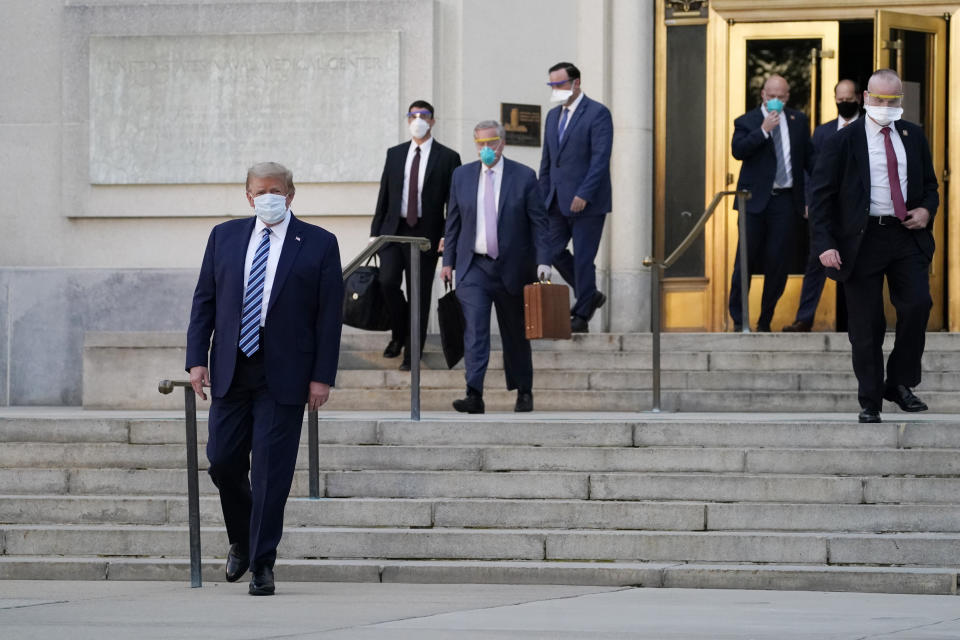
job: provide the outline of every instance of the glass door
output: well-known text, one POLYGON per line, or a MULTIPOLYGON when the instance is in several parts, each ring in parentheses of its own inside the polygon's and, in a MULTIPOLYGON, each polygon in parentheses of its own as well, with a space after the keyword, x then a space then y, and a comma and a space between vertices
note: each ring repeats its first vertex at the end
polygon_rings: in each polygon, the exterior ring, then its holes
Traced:
MULTIPOLYGON (((945 328, 946 256, 945 230, 947 226, 947 186, 944 180, 946 130, 945 126, 946 98, 946 21, 941 17, 920 16, 877 10, 875 20, 874 56, 876 68, 890 68, 896 70, 903 83, 903 118, 921 126, 924 130, 932 152, 934 168, 940 183, 941 206, 935 218, 933 232, 937 249, 930 267, 930 285, 933 302, 928 329, 941 330, 945 328)), ((888 327, 895 327, 895 314, 887 295, 886 306, 888 327)))
MULTIPOLYGON (((747 111, 759 106, 761 89, 766 78, 775 73, 784 77, 790 85, 790 100, 787 106, 805 112, 810 120, 811 130, 818 124, 836 118, 834 90, 838 77, 839 22, 822 22, 737 23, 730 26, 728 45, 727 164, 726 180, 729 188, 734 188, 741 164, 730 155, 729 142, 733 132, 733 121, 747 111)), ((809 236, 806 221, 798 218, 795 232, 796 244, 787 285, 770 326, 774 332, 793 322, 798 306, 805 263, 809 252, 809 236)), ((714 295, 727 299, 738 237, 737 212, 733 210, 733 199, 727 199, 725 216, 721 217, 725 227, 725 250, 716 256, 724 262, 715 266, 714 272, 724 276, 713 279, 714 295)), ((832 330, 835 325, 835 289, 833 281, 828 279, 814 320, 814 330, 832 330)), ((754 276, 751 283, 750 296, 751 326, 755 326, 759 314, 763 276, 754 276)), ((733 323, 729 316, 724 313, 726 329, 733 323)))

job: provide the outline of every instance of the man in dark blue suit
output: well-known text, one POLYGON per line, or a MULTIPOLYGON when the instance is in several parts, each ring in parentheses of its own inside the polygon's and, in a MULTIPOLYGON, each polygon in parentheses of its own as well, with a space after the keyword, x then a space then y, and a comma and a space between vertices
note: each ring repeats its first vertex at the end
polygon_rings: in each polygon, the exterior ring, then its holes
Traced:
POLYGON ((251 569, 250 595, 272 595, 275 590, 273 568, 282 531, 283 513, 294 473, 305 403, 314 411, 327 401, 337 370, 341 330, 343 287, 338 242, 330 232, 295 218, 289 208, 295 192, 291 171, 276 163, 259 163, 247 171, 246 195, 257 216, 217 224, 209 236, 194 297, 187 339, 186 367, 195 392, 205 400, 204 385, 212 387, 207 452, 210 475, 219 491, 230 546, 225 575, 231 583, 251 569))
MULTIPOLYGON (((805 113, 784 107, 789 99, 789 85, 783 77, 772 74, 765 82, 761 94, 763 104, 736 119, 731 146, 733 156, 742 163, 737 189, 749 190, 752 196, 746 203, 746 215, 741 216, 741 222, 746 219, 748 278, 755 273, 764 273, 764 283, 757 331, 769 331, 776 305, 784 290, 795 245, 796 218, 805 215, 804 176, 810 167, 811 149, 808 120, 805 113)), ((736 331, 742 330, 741 278, 739 257, 741 249, 738 242, 729 298, 729 310, 736 331)))
POLYGON ((576 302, 571 311, 571 327, 574 332, 588 332, 588 322, 606 300, 605 294, 597 290, 595 261, 607 212, 611 211, 611 189, 610 162, 613 138, 613 126, 610 111, 602 104, 589 98, 580 89, 580 70, 570 62, 560 62, 549 69, 549 84, 553 89, 552 101, 563 103, 547 112, 539 180, 549 218, 551 246, 554 252, 552 263, 561 275, 574 289, 576 302), (566 249, 572 238, 573 255, 566 249))
MULTIPOLYGON (((843 78, 835 87, 835 96, 839 117, 816 127, 812 139, 812 152, 810 166, 815 169, 817 154, 823 148, 827 139, 856 120, 860 114, 860 99, 859 90, 855 81, 843 78)), ((812 328, 816 311, 822 292, 826 277, 825 269, 820 261, 818 252, 814 251, 811 245, 803 279, 799 305, 794 323, 783 328, 783 332, 809 332, 812 328)), ((810 180, 806 181, 806 202, 808 206, 812 203, 810 180)))
POLYGON ((929 290, 929 267, 936 246, 931 231, 939 203, 938 184, 929 146, 921 127, 901 120, 903 87, 895 71, 883 68, 872 75, 864 95, 865 116, 829 139, 819 157, 813 175, 813 202, 810 212, 812 242, 829 277, 844 284, 853 366, 858 382, 859 422, 878 423, 883 399, 893 402, 906 412, 924 411, 928 407, 910 390, 921 382, 921 360, 925 344, 925 333, 932 302, 929 290), (883 351, 886 325, 883 297, 884 277, 887 282, 897 317, 895 343, 884 368, 883 351))
POLYGON ((506 132, 497 121, 483 121, 474 128, 474 136, 480 160, 459 167, 453 173, 445 234, 442 279, 450 283, 456 270, 456 293, 463 310, 466 324, 464 340, 467 396, 452 403, 457 412, 484 413, 483 384, 489 359, 491 306, 495 307, 501 336, 507 389, 518 389, 515 412, 533 411, 532 385, 533 375, 531 347, 525 335, 523 287, 538 278, 549 279, 551 274, 547 219, 534 170, 502 157, 506 132))

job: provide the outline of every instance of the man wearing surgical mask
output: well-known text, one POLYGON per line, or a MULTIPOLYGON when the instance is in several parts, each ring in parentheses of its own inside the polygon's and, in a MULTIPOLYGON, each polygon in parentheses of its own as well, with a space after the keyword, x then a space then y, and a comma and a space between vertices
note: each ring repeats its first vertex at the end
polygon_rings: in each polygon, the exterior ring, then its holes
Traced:
POLYGON ((606 301, 606 296, 597 289, 595 260, 601 238, 606 215, 612 208, 610 165, 613 136, 613 126, 610 112, 603 104, 588 97, 581 90, 580 70, 570 62, 560 62, 550 68, 548 86, 552 89, 551 102, 561 103, 549 111, 546 117, 539 180, 549 218, 554 265, 565 281, 573 287, 576 301, 571 311, 571 327, 573 332, 587 332, 590 319, 606 301), (572 239, 573 254, 566 248, 572 239))
POLYGON ((280 164, 266 161, 248 169, 245 196, 255 216, 220 223, 210 234, 196 286, 187 335, 186 366, 194 392, 206 400, 205 386, 210 388, 208 459, 209 473, 219 492, 229 543, 225 574, 227 582, 237 582, 249 569, 252 575, 248 591, 252 596, 274 594, 274 565, 282 532, 283 514, 294 473, 305 405, 315 411, 327 402, 337 371, 342 319, 343 286, 338 241, 332 233, 297 219, 289 209, 295 193, 292 173, 280 164))
POLYGON ((879 423, 883 399, 908 412, 924 411, 928 407, 911 390, 921 382, 921 360, 925 342, 925 333, 932 302, 929 290, 929 268, 935 247, 931 228, 939 204, 938 185, 929 146, 921 127, 901 120, 903 92, 902 82, 894 70, 880 69, 873 74, 863 95, 866 114, 828 140, 820 155, 812 177, 811 242, 830 278, 843 283, 848 316, 848 335, 852 348, 853 367, 858 381, 859 422, 879 423), (882 288, 885 277, 897 318, 895 343, 884 368, 883 349, 886 326, 882 288))
MULTIPOLYGON (((761 92, 761 104, 735 119, 731 148, 733 157, 742 162, 737 189, 750 191, 751 196, 746 202, 746 212, 740 212, 739 224, 746 224, 747 281, 749 285, 751 275, 761 273, 764 279, 757 331, 769 333, 776 306, 786 285, 791 260, 795 250, 798 220, 805 215, 805 174, 810 168, 812 153, 807 116, 803 112, 786 108, 790 96, 788 83, 783 77, 773 74, 766 79, 761 92)), ((728 307, 735 331, 743 330, 740 253, 743 249, 738 241, 731 281, 728 307)))
POLYGON ((474 138, 479 160, 460 167, 453 174, 441 277, 446 282, 452 281, 456 272, 456 294, 463 310, 465 322, 464 349, 466 397, 452 402, 458 412, 476 414, 486 412, 483 397, 484 380, 489 360, 491 307, 495 308, 503 346, 504 371, 508 390, 517 390, 515 412, 533 411, 533 371, 531 347, 525 335, 523 287, 539 279, 549 279, 551 274, 547 219, 535 173, 532 169, 502 156, 505 142, 505 129, 497 121, 482 121, 474 129, 474 138))
MULTIPOLYGON (((461 163, 459 154, 436 141, 431 134, 436 120, 434 107, 426 101, 416 100, 409 106, 406 118, 411 140, 388 149, 382 174, 379 194, 370 232, 371 239, 380 235, 396 235, 428 238, 431 243, 430 249, 421 254, 420 317, 421 349, 425 343, 433 283, 445 221, 445 214, 452 173, 461 163)), ((410 370, 409 338, 409 310, 401 288, 401 279, 405 276, 409 292, 411 244, 385 246, 380 252, 380 278, 391 323, 391 339, 383 353, 384 357, 393 358, 405 353, 399 369, 410 370)))

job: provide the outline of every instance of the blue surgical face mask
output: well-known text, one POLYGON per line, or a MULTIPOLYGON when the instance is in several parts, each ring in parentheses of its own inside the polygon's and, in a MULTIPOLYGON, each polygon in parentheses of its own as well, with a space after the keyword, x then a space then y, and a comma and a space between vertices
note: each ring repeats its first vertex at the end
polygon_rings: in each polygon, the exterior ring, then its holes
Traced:
POLYGON ((496 161, 496 152, 492 148, 485 146, 480 151, 480 158, 483 163, 488 166, 492 166, 496 161))
POLYGON ((287 208, 285 195, 267 193, 254 198, 254 203, 256 215, 266 224, 274 224, 280 222, 284 218, 287 208))
POLYGON ((780 99, 776 98, 770 98, 766 103, 766 108, 768 112, 782 112, 784 104, 780 99))

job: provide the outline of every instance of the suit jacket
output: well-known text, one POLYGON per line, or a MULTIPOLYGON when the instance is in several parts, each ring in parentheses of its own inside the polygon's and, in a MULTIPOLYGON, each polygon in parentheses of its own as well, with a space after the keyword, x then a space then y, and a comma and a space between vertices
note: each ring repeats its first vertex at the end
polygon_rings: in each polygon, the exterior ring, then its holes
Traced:
MULTIPOLYGON (((417 225, 424 236, 430 240, 434 251, 444 233, 445 213, 453 170, 461 165, 460 154, 442 145, 434 139, 431 146, 421 190, 421 217, 417 225)), ((394 235, 398 228, 400 220, 406 159, 412 140, 388 149, 381 179, 378 199, 370 231, 371 236, 394 235)))
POLYGON ((815 168, 818 154, 823 148, 827 139, 838 132, 837 126, 838 118, 816 126, 813 134, 811 144, 811 156, 809 164, 809 169, 805 178, 805 201, 807 206, 812 205, 812 173, 815 168))
MULTIPOLYGON (((307 400, 310 380, 334 385, 338 361, 342 321, 343 284, 338 244, 334 235, 324 229, 301 221, 291 214, 275 275, 268 304, 262 344, 264 351, 267 385, 273 398, 280 404, 303 404, 307 400)), ((244 282, 244 265, 255 217, 227 221, 215 226, 209 237, 194 295, 187 340, 186 369, 196 366, 207 366, 209 349, 212 397, 222 397, 228 392, 236 367, 244 282)))
MULTIPOLYGON (((772 136, 765 136, 761 128, 764 118, 761 108, 757 107, 737 118, 734 123, 735 128, 731 144, 732 155, 743 162, 736 188, 748 190, 753 194, 746 204, 748 213, 759 213, 765 210, 770 198, 776 175, 777 160, 772 136)), ((793 185, 792 194, 795 213, 802 216, 804 212, 805 172, 810 170, 812 151, 809 135, 808 120, 805 113, 785 107, 783 114, 787 119, 790 142, 791 166, 793 185)))
POLYGON ((562 104, 548 111, 545 126, 539 180, 545 206, 549 209, 552 199, 556 196, 560 211, 566 216, 604 215, 612 209, 610 162, 613 138, 613 126, 610 112, 604 105, 584 95, 582 100, 566 125, 563 141, 559 140, 558 127, 562 104), (587 205, 581 213, 574 214, 570 211, 571 203, 576 195, 587 201, 587 205))
MULTIPOLYGON (((548 221, 535 173, 531 168, 501 156, 504 166, 499 199, 497 227, 500 272, 507 290, 514 295, 522 294, 523 285, 536 281, 537 264, 549 264, 552 258, 548 243, 548 221)), ((453 174, 446 228, 443 265, 454 267, 458 285, 473 263, 477 226, 477 196, 482 162, 476 161, 456 169, 453 174)))
MULTIPOLYGON (((842 262, 841 269, 827 269, 827 275, 839 281, 846 281, 853 269, 868 220, 870 204, 870 170, 865 122, 866 118, 862 117, 827 140, 813 173, 813 202, 810 210, 811 236, 814 250, 818 255, 829 249, 838 249, 842 262)), ((922 207, 931 213, 930 221, 926 228, 911 231, 921 250, 928 259, 932 259, 935 244, 931 230, 935 213, 939 205, 938 186, 928 143, 921 128, 909 122, 897 121, 894 126, 901 137, 907 155, 907 191, 905 198, 907 210, 922 207)))

